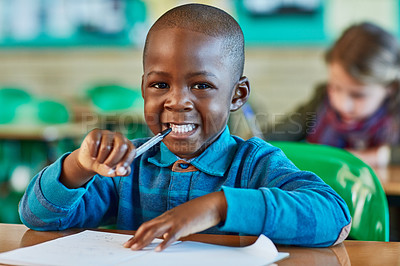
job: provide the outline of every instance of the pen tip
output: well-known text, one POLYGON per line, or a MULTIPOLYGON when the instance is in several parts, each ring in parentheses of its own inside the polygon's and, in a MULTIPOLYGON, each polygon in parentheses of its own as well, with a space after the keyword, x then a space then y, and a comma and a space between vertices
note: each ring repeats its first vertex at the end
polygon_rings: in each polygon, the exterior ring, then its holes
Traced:
POLYGON ((161 132, 161 135, 164 137, 169 134, 172 130, 172 128, 169 128, 161 132))

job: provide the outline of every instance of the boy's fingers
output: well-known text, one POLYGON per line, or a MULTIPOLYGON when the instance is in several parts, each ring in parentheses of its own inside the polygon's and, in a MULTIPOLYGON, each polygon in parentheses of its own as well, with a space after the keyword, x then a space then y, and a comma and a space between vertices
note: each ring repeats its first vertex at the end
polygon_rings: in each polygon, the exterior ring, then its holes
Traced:
POLYGON ((116 133, 114 137, 113 146, 111 152, 108 156, 104 163, 106 165, 110 168, 114 168, 118 163, 122 162, 122 160, 125 156, 127 152, 129 149, 128 141, 122 134, 118 133, 116 133))
POLYGON ((138 250, 142 249, 150 244, 157 236, 157 234, 156 233, 152 231, 153 232, 147 232, 146 234, 142 235, 135 235, 131 247, 132 250, 138 250))
POLYGON ((171 233, 165 233, 164 236, 164 241, 158 245, 155 249, 156 252, 159 252, 167 248, 168 247, 178 239, 178 238, 175 234, 171 233))
POLYGON ((146 224, 143 230, 143 227, 139 229, 132 241, 133 242, 130 242, 132 251, 133 250, 139 250, 149 245, 156 237, 160 237, 167 231, 169 227, 165 224, 161 225, 153 225, 153 226, 146 224))
POLYGON ((133 236, 132 238, 131 238, 122 245, 126 248, 130 248, 133 242, 134 238, 133 236))
POLYGON ((140 239, 135 235, 135 236, 132 243, 131 241, 131 246, 129 247, 133 250, 140 250, 149 245, 156 237, 150 237, 150 235, 148 235, 144 238, 140 239))
POLYGON ((89 150, 90 156, 93 158, 97 158, 99 149, 99 145, 101 140, 101 131, 97 130, 94 130, 90 132, 87 137, 87 143, 89 150))
POLYGON ((136 154, 136 150, 133 144, 131 143, 129 144, 128 145, 128 149, 123 158, 121 159, 121 163, 118 164, 116 168, 117 172, 117 174, 122 175, 129 175, 131 170, 129 166, 130 166, 134 159, 136 154))
POLYGON ((98 153, 97 159, 96 161, 101 164, 104 163, 104 162, 109 155, 113 147, 114 138, 114 134, 110 132, 108 133, 103 133, 101 139, 100 147, 98 153))

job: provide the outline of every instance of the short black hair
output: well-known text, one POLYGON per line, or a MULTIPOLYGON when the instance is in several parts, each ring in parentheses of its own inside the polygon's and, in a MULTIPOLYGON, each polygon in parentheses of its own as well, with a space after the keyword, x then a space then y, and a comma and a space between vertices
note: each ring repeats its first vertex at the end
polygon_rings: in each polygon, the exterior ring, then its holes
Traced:
POLYGON ((157 20, 150 29, 147 36, 144 48, 143 59, 146 53, 149 37, 153 31, 161 30, 167 28, 181 28, 202 33, 214 37, 219 37, 223 38, 223 48, 224 56, 230 60, 230 64, 232 67, 232 76, 238 81, 243 74, 245 56, 244 53, 244 37, 241 28, 235 19, 226 12, 218 8, 201 4, 186 4, 174 8, 168 11, 157 20))

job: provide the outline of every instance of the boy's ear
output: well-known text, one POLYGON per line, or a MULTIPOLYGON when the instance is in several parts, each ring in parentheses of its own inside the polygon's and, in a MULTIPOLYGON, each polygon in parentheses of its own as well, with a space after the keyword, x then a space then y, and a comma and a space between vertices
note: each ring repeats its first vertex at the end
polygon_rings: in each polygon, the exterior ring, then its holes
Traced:
POLYGON ((232 98, 230 109, 231 112, 235 111, 239 109, 247 102, 250 92, 250 86, 249 81, 247 77, 243 76, 244 77, 241 77, 235 89, 234 94, 232 98))

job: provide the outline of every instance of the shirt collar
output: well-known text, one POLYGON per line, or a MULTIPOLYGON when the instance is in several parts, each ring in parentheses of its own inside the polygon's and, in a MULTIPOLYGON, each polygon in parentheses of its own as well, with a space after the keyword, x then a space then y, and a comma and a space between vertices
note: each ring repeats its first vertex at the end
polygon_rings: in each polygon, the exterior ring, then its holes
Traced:
MULTIPOLYGON (((211 175, 218 176, 223 176, 230 166, 234 156, 237 148, 237 144, 235 140, 231 136, 228 127, 226 127, 219 137, 201 154, 190 162, 191 164, 201 171, 211 175)), ((148 158, 148 161, 160 167, 168 167, 170 166, 179 159, 176 155, 169 150, 163 142, 160 146, 160 151, 153 156, 148 158)))

